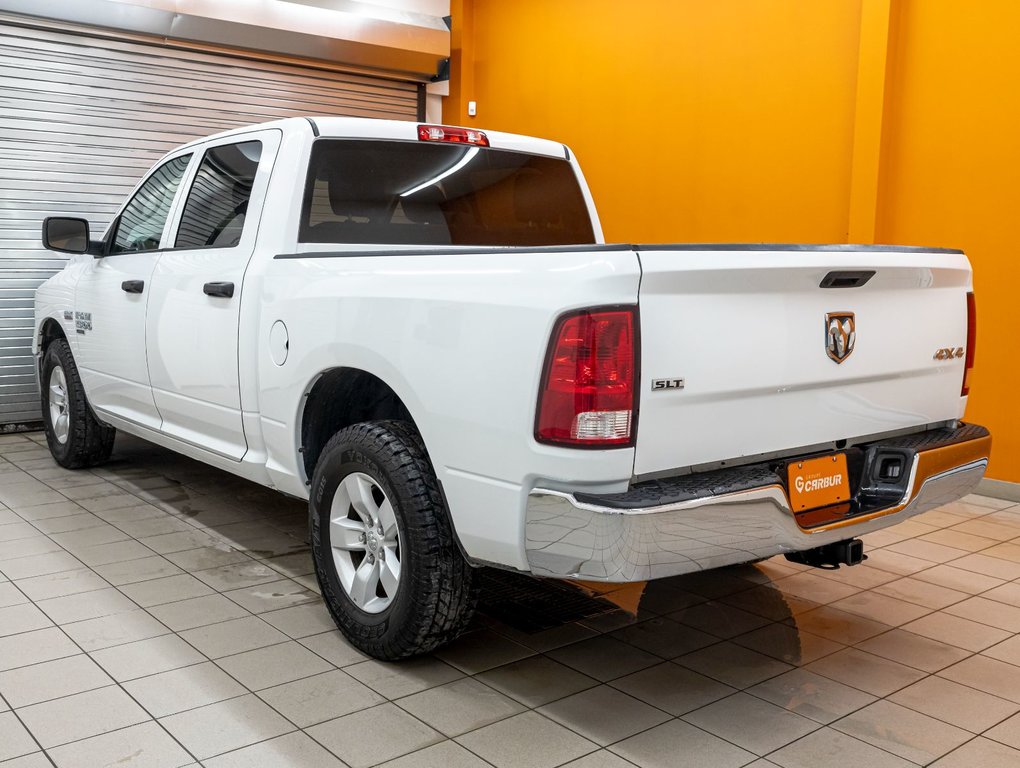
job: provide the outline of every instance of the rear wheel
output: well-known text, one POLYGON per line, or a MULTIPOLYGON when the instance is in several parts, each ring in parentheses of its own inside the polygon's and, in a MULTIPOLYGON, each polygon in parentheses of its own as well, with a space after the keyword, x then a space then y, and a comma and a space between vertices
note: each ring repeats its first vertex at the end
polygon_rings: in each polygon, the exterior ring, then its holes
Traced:
POLYGON ((446 507, 420 437, 408 423, 388 421, 357 424, 339 431, 325 446, 314 472, 310 505, 313 553, 323 597, 336 624, 353 645, 378 659, 393 660, 428 652, 458 636, 470 621, 476 600, 473 571, 458 549, 446 507))
POLYGON ((41 400, 46 437, 51 454, 60 466, 72 469, 95 466, 107 460, 111 454, 116 433, 115 429, 99 422, 89 406, 71 350, 66 340, 58 338, 48 346, 44 354, 41 370, 41 400))

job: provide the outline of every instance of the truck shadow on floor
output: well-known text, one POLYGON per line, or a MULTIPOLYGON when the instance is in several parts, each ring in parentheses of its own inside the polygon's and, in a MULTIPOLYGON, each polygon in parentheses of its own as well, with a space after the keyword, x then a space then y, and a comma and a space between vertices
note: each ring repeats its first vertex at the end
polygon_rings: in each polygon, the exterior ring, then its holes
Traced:
MULTIPOLYGON (((818 606, 777 589, 773 583, 801 570, 779 558, 752 565, 737 566, 654 581, 647 585, 636 615, 560 582, 488 569, 481 574, 480 610, 468 635, 453 645, 466 647, 495 633, 540 652, 595 635, 606 635, 667 659, 731 639, 743 647, 795 665, 804 661, 801 638, 794 615, 818 606)), ((318 591, 308 544, 307 502, 290 497, 131 436, 119 435, 111 461, 91 471, 179 520, 183 531, 192 532, 196 549, 208 548, 210 568, 218 564, 219 555, 235 550, 268 567, 300 586, 279 593, 280 607, 312 600, 318 591)), ((239 586, 251 577, 241 568, 236 572, 239 586)), ((196 558, 196 571, 203 565, 200 553, 196 558)), ((221 591, 230 590, 229 582, 218 585, 221 591)))

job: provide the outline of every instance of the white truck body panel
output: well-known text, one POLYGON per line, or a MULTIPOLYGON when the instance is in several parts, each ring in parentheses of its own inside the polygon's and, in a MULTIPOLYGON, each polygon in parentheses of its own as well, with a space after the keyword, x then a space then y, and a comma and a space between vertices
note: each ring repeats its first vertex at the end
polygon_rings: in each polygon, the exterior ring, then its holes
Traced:
POLYGON ((145 355, 138 352, 146 347, 145 333, 147 296, 125 294, 120 287, 124 281, 135 279, 150 283, 159 257, 158 253, 143 253, 128 259, 111 258, 84 262, 79 270, 75 270, 80 276, 75 285, 75 298, 69 307, 90 307, 86 310, 91 316, 93 307, 104 307, 103 318, 88 321, 92 327, 90 331, 78 335, 75 320, 70 323, 70 334, 84 385, 97 402, 103 402, 105 411, 148 427, 158 429, 161 422, 150 385, 145 355))
POLYGON ((539 444, 533 440, 534 411, 546 346, 553 322, 563 310, 599 304, 634 303, 640 275, 632 252, 583 252, 371 257, 274 259, 266 266, 259 372, 262 427, 269 453, 270 474, 281 489, 303 496, 305 476, 293 441, 303 395, 333 360, 374 374, 391 386, 413 414, 444 487, 463 546, 479 559, 525 567, 520 529, 526 492, 539 481, 619 490, 625 488, 633 467, 633 449, 586 451, 584 462, 577 462, 576 451, 539 444), (292 341, 286 366, 275 366, 267 353, 270 329, 277 319, 286 323, 292 341), (510 508, 513 514, 493 514, 493 510, 510 508))
POLYGON ((207 148, 260 136, 265 148, 237 248, 169 249, 108 257, 78 256, 37 291, 37 350, 49 320, 60 326, 81 366, 87 395, 98 417, 114 426, 296 497, 308 498, 308 474, 301 454, 305 398, 323 374, 340 368, 362 370, 385 382, 406 406, 425 442, 465 554, 476 561, 531 571, 525 533, 529 495, 538 488, 553 493, 619 494, 645 476, 672 475, 849 440, 954 421, 963 414, 963 360, 932 361, 934 350, 966 343, 966 297, 971 273, 965 256, 920 251, 681 249, 605 246, 594 205, 577 163, 562 144, 487 131, 492 147, 569 160, 591 217, 595 243, 565 248, 430 248, 297 242, 309 155, 316 137, 417 141, 416 124, 324 117, 314 124, 299 118, 231 132, 189 144, 193 156, 164 231, 164 243, 173 242, 187 189, 207 148), (614 305, 638 306, 640 321, 640 396, 636 446, 584 451, 540 443, 534 437, 536 407, 550 335, 559 316, 571 310, 614 305), (840 366, 824 355, 823 316, 835 310, 855 311, 859 319, 858 347, 840 366), (861 289, 820 290, 819 279, 836 269, 875 269, 877 276, 861 289), (207 297, 201 287, 212 280, 236 284, 231 299, 207 297), (651 381, 660 378, 684 378, 685 388, 652 392, 651 381), (92 331, 78 335, 73 312, 92 312, 92 331), (124 294, 120 281, 144 279, 144 295, 124 294), (279 363, 280 341, 278 322, 286 326, 286 361, 279 363))
POLYGON ((966 293, 971 287, 971 269, 964 254, 853 250, 852 246, 835 250, 698 250, 696 246, 675 250, 641 250, 642 396, 635 469, 637 476, 720 462, 730 462, 770 453, 883 434, 960 419, 967 400, 960 396, 963 372, 961 360, 932 361, 939 348, 966 346, 966 293), (856 313, 856 345, 846 360, 837 365, 825 355, 825 314, 846 311, 856 313), (827 273, 838 270, 863 270, 876 272, 861 288, 819 289, 827 273), (652 391, 652 379, 684 378, 684 389, 652 391))
MULTIPOLYGON (((162 420, 161 430, 169 435, 206 448, 234 460, 240 460, 248 450, 242 425, 238 357, 240 302, 204 294, 204 284, 222 282, 235 284, 235 298, 242 295, 245 275, 255 249, 259 226, 282 132, 278 129, 241 133, 209 142, 202 150, 239 141, 261 143, 261 155, 243 232, 237 246, 175 249, 162 255, 152 277, 145 320, 146 345, 150 382, 154 401, 162 420)), ((193 181, 202 157, 196 152, 183 183, 185 189, 193 181)), ((179 220, 173 222, 167 238, 173 243, 178 233, 179 220)))

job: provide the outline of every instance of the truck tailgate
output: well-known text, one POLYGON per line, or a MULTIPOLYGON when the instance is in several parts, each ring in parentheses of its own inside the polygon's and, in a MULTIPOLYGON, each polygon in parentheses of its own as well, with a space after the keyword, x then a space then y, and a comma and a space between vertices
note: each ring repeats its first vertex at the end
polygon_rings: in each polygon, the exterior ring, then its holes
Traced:
POLYGON ((972 277, 967 257, 955 251, 834 247, 653 246, 637 248, 642 270, 639 301, 641 329, 641 386, 634 473, 639 476, 848 440, 960 418, 966 402, 962 395, 963 357, 936 358, 939 349, 959 350, 967 344, 967 296, 972 277), (820 287, 826 276, 836 272, 875 273, 858 287, 820 287), (832 357, 827 349, 831 321, 839 323, 832 357), (853 329, 852 350, 845 334, 853 329))

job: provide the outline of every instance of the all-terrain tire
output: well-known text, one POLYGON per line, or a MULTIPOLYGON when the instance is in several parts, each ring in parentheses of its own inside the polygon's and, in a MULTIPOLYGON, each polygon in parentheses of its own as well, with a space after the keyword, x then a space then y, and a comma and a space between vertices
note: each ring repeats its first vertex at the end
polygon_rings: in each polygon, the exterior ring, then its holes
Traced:
POLYGON ((462 555, 455 538, 452 523, 433 470, 420 436, 410 424, 396 420, 355 424, 338 432, 324 447, 313 474, 310 497, 311 541, 317 576, 326 605, 339 629, 354 646, 377 659, 394 660, 424 654, 450 641, 464 631, 472 617, 478 599, 474 571, 462 555), (370 478, 391 504, 399 533, 400 582, 385 608, 371 613, 358 606, 344 587, 330 537, 331 515, 344 515, 333 508, 343 480, 354 474, 370 478))
POLYGON ((84 388, 68 342, 62 338, 50 343, 44 354, 41 369, 41 403, 46 437, 51 454, 58 464, 69 469, 87 468, 101 464, 109 458, 113 448, 116 430, 97 419, 88 403, 84 388), (66 424, 55 425, 51 403, 59 401, 59 392, 53 391, 54 371, 58 367, 62 373, 64 404, 56 407, 66 419, 66 424))

